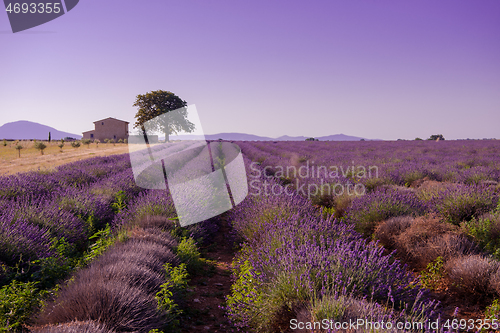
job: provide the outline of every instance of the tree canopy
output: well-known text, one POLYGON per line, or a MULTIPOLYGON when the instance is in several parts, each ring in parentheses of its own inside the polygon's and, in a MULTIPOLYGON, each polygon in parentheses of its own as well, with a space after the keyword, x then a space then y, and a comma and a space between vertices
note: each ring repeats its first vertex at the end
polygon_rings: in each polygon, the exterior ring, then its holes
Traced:
POLYGON ((160 90, 149 92, 143 95, 138 95, 133 106, 138 107, 138 111, 135 117, 137 120, 133 127, 140 129, 143 134, 146 130, 145 123, 148 122, 148 126, 147 130, 159 131, 165 134, 165 140, 169 142, 169 135, 173 133, 176 134, 181 131, 192 132, 196 126, 187 119, 187 103, 172 92, 160 90), (175 110, 177 112, 170 112, 175 110))
POLYGON ((441 141, 445 140, 444 136, 441 134, 434 134, 436 135, 432 135, 427 139, 430 140, 437 141, 441 141))

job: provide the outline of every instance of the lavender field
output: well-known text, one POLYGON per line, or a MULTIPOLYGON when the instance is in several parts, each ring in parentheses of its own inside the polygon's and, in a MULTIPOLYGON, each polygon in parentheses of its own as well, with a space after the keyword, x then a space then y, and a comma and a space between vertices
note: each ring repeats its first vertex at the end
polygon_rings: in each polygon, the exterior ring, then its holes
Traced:
POLYGON ((178 224, 176 212, 169 191, 140 189, 135 183, 128 155, 95 158, 61 166, 53 172, 29 172, 0 178, 0 330, 34 332, 195 332, 187 296, 193 288, 189 279, 210 274, 210 262, 205 259, 201 248, 218 248, 223 241, 233 244, 232 285, 223 303, 227 324, 210 326, 214 331, 273 332, 344 332, 343 323, 363 321, 363 325, 348 329, 355 332, 385 331, 390 332, 481 331, 479 318, 491 326, 500 318, 500 203, 500 143, 496 141, 412 141, 408 142, 235 142, 243 151, 249 191, 247 198, 235 208, 215 218, 182 229, 178 224))

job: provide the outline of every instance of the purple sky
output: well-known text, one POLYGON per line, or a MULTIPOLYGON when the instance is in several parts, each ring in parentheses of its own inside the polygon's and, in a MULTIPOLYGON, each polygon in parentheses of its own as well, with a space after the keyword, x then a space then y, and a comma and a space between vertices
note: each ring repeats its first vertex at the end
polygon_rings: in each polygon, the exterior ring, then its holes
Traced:
POLYGON ((0 12, 0 124, 20 120, 34 121, 76 134, 93 129, 93 121, 112 116, 133 123, 136 110, 132 105, 136 95, 159 89, 170 90, 197 107, 205 133, 238 132, 275 137, 283 135, 321 136, 341 133, 369 138, 398 139, 426 138, 432 134, 443 134, 447 139, 500 137, 500 0, 430 0, 254 1, 82 0, 72 11, 53 21, 23 32, 12 34, 6 12, 0 12))

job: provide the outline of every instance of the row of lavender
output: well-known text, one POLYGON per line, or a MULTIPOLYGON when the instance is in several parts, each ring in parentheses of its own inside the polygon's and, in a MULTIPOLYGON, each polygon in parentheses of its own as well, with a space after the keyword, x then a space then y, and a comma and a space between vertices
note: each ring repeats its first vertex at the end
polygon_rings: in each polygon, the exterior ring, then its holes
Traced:
MULTIPOLYGON (((292 328, 307 328, 307 323, 320 323, 320 327, 313 327, 318 331, 322 328, 325 332, 346 331, 341 323, 354 322, 362 318, 371 323, 385 323, 384 331, 402 331, 400 326, 413 322, 422 322, 425 328, 421 331, 435 331, 431 324, 439 319, 437 303, 427 297, 425 291, 405 268, 390 255, 384 255, 384 250, 375 243, 368 243, 354 229, 353 225, 323 214, 300 195, 296 193, 276 195, 249 195, 246 200, 228 215, 236 232, 243 242, 243 247, 236 258, 235 281, 227 301, 229 315, 234 324, 244 331, 267 332, 280 332, 292 328)), ((357 331, 369 331, 383 329, 378 327, 359 325, 357 331)), ((273 185, 281 186, 262 174, 259 179, 261 185, 266 179, 273 185)), ((246 160, 249 169, 251 161, 246 160)))

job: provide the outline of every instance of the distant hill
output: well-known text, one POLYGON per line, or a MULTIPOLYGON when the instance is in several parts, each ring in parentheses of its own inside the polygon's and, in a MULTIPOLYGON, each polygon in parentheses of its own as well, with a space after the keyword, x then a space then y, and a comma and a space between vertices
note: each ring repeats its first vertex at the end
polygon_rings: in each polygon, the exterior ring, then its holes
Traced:
POLYGON ((60 131, 54 128, 48 126, 33 122, 23 120, 4 124, 5 125, 0 126, 0 139, 28 140, 31 139, 43 140, 47 140, 49 132, 51 132, 51 140, 59 140, 68 137, 79 139, 83 136, 75 134, 60 131))
MULTIPOLYGON (((204 139, 211 140, 216 140, 221 139, 231 141, 305 141, 308 137, 302 136, 298 136, 294 137, 285 135, 277 138, 266 137, 249 134, 239 133, 220 133, 218 134, 206 135, 204 139)), ((371 141, 369 139, 365 139, 360 137, 350 136, 343 134, 337 134, 333 135, 319 137, 315 137, 321 141, 359 141, 363 139, 367 141, 371 141)), ((199 135, 177 135, 179 136, 172 135, 169 140, 201 140, 203 137, 199 135)), ((163 141, 164 137, 163 137, 158 138, 163 141)))

